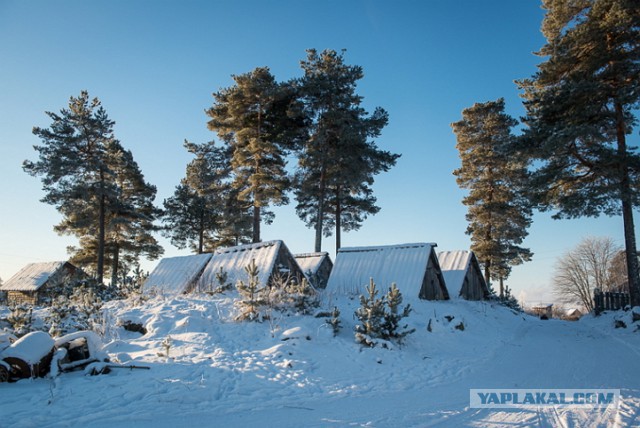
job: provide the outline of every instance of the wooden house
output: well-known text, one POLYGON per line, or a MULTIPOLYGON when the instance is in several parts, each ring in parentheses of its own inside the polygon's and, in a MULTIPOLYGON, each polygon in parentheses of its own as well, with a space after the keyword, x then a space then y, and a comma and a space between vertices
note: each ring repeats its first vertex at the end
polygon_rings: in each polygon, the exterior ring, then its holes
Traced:
POLYGON ((536 315, 542 319, 551 319, 553 314, 553 304, 549 304, 541 303, 536 305, 532 306, 531 311, 536 315))
POLYGON ((181 294, 191 292, 195 290, 199 279, 208 263, 212 257, 211 253, 204 254, 163 258, 149 276, 143 286, 143 292, 147 293, 156 292, 166 294, 181 294))
POLYGON ((363 294, 371 277, 382 292, 386 290, 395 282, 405 299, 446 300, 450 297, 434 249, 437 244, 429 243, 412 243, 399 245, 343 248, 339 250, 326 288, 327 292, 355 295, 363 294))
POLYGON ((60 291, 59 287, 65 284, 69 284, 75 281, 87 278, 87 275, 80 269, 68 262, 64 261, 33 263, 29 264, 23 268, 3 284, 0 288, 2 292, 6 293, 6 297, 8 305, 23 304, 28 304, 37 305, 47 303, 60 291))
POLYGON ((306 253, 293 255, 301 269, 307 277, 312 285, 317 289, 325 289, 333 267, 333 263, 328 253, 326 252, 316 252, 314 253, 306 253))
POLYGON ((198 282, 198 289, 202 291, 214 290, 221 285, 219 279, 220 274, 226 275, 226 284, 234 285, 240 280, 247 282, 249 278, 245 268, 253 261, 257 266, 259 283, 263 285, 271 285, 274 280, 280 280, 293 281, 299 283, 305 276, 292 254, 282 240, 274 240, 257 243, 237 246, 216 250, 204 270, 198 282))
POLYGON ((569 309, 565 309, 561 315, 561 319, 569 321, 578 321, 583 315, 582 311, 579 309, 575 308, 571 308, 569 309))
POLYGON ((489 290, 483 275, 478 261, 474 253, 470 251, 444 251, 438 253, 438 260, 448 288, 453 291, 459 290, 458 295, 467 300, 484 300, 490 296, 489 290))

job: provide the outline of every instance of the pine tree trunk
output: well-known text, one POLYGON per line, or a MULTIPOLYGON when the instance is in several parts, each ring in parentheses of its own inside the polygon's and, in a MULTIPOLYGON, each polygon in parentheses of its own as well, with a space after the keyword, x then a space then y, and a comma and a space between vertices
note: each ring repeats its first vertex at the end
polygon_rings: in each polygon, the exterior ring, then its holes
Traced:
POLYGON ((104 263, 105 241, 106 204, 106 200, 104 184, 105 179, 104 172, 101 167, 100 174, 100 182, 99 215, 99 226, 98 243, 97 266, 97 283, 102 285, 104 273, 104 263))
POLYGON ((118 273, 119 257, 119 245, 116 243, 114 243, 113 250, 112 258, 111 275, 111 286, 116 288, 117 284, 118 273))
POLYGON ((504 281, 503 277, 500 277, 499 284, 500 282, 500 297, 503 298, 504 298, 504 281))
POLYGON ((319 191, 318 202, 317 215, 315 227, 315 252, 321 252, 322 244, 322 231, 324 216, 325 190, 326 171, 326 167, 322 165, 319 183, 319 191))
MULTIPOLYGON (((490 285, 490 272, 491 262, 490 258, 487 258, 484 263, 484 272, 485 282, 488 284, 486 285, 490 285)), ((502 295, 499 296, 502 297, 502 295)))
POLYGON ((260 207, 254 205, 253 210, 253 229, 252 242, 255 243, 261 242, 260 231, 261 216, 260 215, 260 207))
POLYGON ((621 104, 616 101, 615 106, 617 125, 618 154, 620 158, 620 186, 625 243, 625 248, 628 278, 630 301, 631 306, 640 306, 640 278, 638 274, 638 261, 633 214, 632 191, 630 184, 627 156, 627 152, 625 128, 623 109, 621 104))
POLYGON ((336 189, 336 200, 335 215, 336 251, 336 255, 341 247, 341 204, 340 185, 338 185, 336 189))
POLYGON ((204 228, 205 230, 204 222, 204 218, 205 214, 203 208, 200 213, 200 218, 198 236, 198 254, 202 254, 203 253, 204 241, 204 228))

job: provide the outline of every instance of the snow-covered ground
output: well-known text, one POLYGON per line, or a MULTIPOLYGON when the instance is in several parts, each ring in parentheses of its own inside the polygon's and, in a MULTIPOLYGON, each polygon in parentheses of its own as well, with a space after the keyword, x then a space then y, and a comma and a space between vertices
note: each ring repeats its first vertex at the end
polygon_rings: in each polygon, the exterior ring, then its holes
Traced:
POLYGON ((174 298, 157 297, 136 306, 128 302, 112 302, 107 305, 106 351, 114 362, 149 366, 150 370, 115 369, 108 375, 87 376, 80 372, 64 373, 54 379, 45 378, 0 384, 0 427, 46 427, 50 426, 135 427, 213 426, 220 427, 325 427, 360 426, 373 427, 476 426, 516 427, 533 426, 639 426, 640 418, 640 322, 632 323, 630 312, 609 313, 596 318, 588 316, 577 322, 547 321, 516 313, 495 304, 454 299, 446 302, 411 302, 414 309, 407 322, 416 329, 401 347, 364 349, 354 341, 354 311, 359 305, 358 299, 323 296, 323 309, 340 308, 343 328, 336 337, 323 318, 273 312, 269 322, 233 322, 233 307, 230 297, 191 296, 174 298), (622 403, 616 408, 583 410, 560 407, 497 409, 470 409, 471 388, 508 388, 512 389, 557 388, 621 389, 622 403), (142 323, 149 330, 144 336, 115 326, 125 320, 142 323), (624 320, 628 328, 612 328, 616 318, 624 320), (167 338, 171 338, 168 358, 165 354, 167 338))

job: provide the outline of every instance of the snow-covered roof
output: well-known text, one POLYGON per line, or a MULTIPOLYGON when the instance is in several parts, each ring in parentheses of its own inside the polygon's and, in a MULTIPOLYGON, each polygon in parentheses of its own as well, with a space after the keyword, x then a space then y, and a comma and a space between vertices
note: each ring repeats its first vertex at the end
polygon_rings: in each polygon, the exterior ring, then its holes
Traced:
MULTIPOLYGON (((243 245, 216 250, 211 260, 206 267, 199 281, 199 288, 205 289, 212 284, 217 284, 216 274, 222 269, 227 275, 227 283, 235 285, 238 280, 248 282, 248 275, 245 268, 254 260, 259 272, 258 273, 259 283, 263 285, 267 284, 274 269, 278 254, 283 247, 288 253, 289 251, 281 240, 272 240, 258 243, 243 245)), ((289 272, 281 272, 285 275, 289 272)))
POLYGON ((466 275, 471 263, 472 257, 472 253, 469 251, 444 251, 438 253, 438 259, 447 287, 451 290, 460 290, 463 284, 466 275))
POLYGON ((362 294, 372 277, 381 293, 395 282, 404 297, 418 298, 429 262, 430 256, 436 244, 432 243, 413 243, 408 244, 368 247, 343 248, 339 250, 327 285, 326 290, 343 294, 362 294))
POLYGON ((165 258, 160 261, 157 267, 153 270, 144 284, 144 290, 149 291, 153 289, 166 293, 171 293, 180 294, 188 291, 189 287, 196 282, 206 265, 212 257, 212 253, 165 258))
POLYGON ((316 252, 314 253, 309 253, 295 254, 294 257, 296 261, 304 273, 310 273, 315 276, 324 260, 329 259, 329 254, 326 252, 316 252))
POLYGON ((51 262, 33 263, 29 264, 23 268, 3 284, 0 288, 3 291, 37 291, 45 284, 50 277, 67 263, 63 261, 51 262))

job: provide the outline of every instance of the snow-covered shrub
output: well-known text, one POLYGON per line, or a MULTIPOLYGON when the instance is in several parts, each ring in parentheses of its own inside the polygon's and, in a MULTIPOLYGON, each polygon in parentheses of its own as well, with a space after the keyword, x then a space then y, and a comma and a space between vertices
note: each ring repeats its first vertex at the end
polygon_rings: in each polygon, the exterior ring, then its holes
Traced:
POLYGON ((206 289, 202 291, 210 295, 221 294, 232 289, 233 287, 232 283, 228 282, 228 274, 221 266, 219 270, 215 275, 216 280, 214 284, 209 284, 206 289))
POLYGON ((275 281, 272 285, 272 292, 270 296, 274 295, 273 306, 281 310, 293 310, 298 313, 303 314, 309 314, 311 310, 319 305, 318 293, 304 277, 300 282, 291 278, 287 278, 281 281, 275 281))
POLYGON ((334 308, 330 315, 330 318, 326 320, 326 323, 332 327, 332 329, 334 337, 337 336, 342 326, 341 324, 340 313, 339 309, 335 306, 334 308))
POLYGON ((361 324, 357 325, 355 336, 357 342, 366 346, 373 347, 377 343, 375 339, 394 340, 400 343, 409 334, 413 333, 416 329, 407 329, 407 325, 400 327, 400 321, 404 318, 408 316, 411 311, 410 305, 405 306, 402 311, 398 311, 402 302, 402 296, 395 283, 393 283, 388 292, 383 298, 377 298, 378 291, 372 278, 368 287, 367 285, 367 295, 361 295, 360 298, 361 307, 355 311, 355 315, 361 324))
POLYGON ((13 334, 19 337, 24 335, 34 330, 33 325, 33 307, 25 304, 16 305, 9 308, 11 311, 6 320, 10 324, 13 331, 13 334))
POLYGON ((499 299, 500 304, 507 307, 519 312, 523 311, 518 301, 515 297, 511 295, 511 289, 506 285, 504 292, 504 296, 499 299))
POLYGON ((44 321, 45 327, 51 335, 55 337, 82 330, 89 330, 102 333, 102 307, 103 301, 96 292, 96 288, 82 285, 74 288, 72 295, 69 297, 62 295, 53 300, 44 321))

